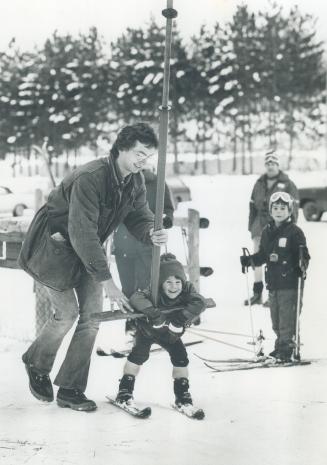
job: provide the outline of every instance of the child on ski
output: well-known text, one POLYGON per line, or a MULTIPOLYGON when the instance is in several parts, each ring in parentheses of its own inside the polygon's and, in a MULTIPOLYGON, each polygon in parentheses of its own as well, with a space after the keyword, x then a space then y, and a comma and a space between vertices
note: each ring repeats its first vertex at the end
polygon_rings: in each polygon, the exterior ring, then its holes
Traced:
POLYGON ((287 192, 277 192, 271 195, 269 202, 269 212, 272 218, 263 231, 258 252, 249 256, 241 256, 242 271, 250 266, 260 266, 266 262, 266 285, 269 292, 269 303, 273 329, 277 337, 274 351, 269 354, 282 362, 290 362, 294 346, 294 338, 296 333, 298 282, 300 276, 304 277, 310 258, 306 243, 306 239, 302 230, 292 221, 293 203, 292 197, 287 192), (303 259, 300 264, 300 246, 303 246, 303 259))
POLYGON ((197 293, 191 282, 187 281, 182 264, 171 254, 165 254, 161 256, 160 266, 158 308, 154 307, 151 301, 149 289, 135 292, 130 299, 130 303, 136 311, 144 313, 148 318, 138 320, 134 346, 128 357, 120 383, 116 402, 132 405, 135 378, 139 371, 141 366, 149 357, 151 345, 155 343, 164 348, 169 354, 173 367, 175 403, 178 409, 192 409, 192 399, 189 392, 188 367, 189 362, 185 346, 181 339, 186 327, 206 309, 205 299, 197 293), (161 310, 182 306, 182 308, 165 315, 161 310))

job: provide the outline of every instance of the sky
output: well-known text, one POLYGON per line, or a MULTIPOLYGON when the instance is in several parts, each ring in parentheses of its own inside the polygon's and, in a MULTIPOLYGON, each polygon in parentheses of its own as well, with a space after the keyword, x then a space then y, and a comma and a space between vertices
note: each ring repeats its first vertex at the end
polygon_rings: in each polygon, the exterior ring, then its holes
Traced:
MULTIPOLYGON (((14 36, 17 43, 22 49, 31 49, 35 45, 42 46, 45 40, 56 30, 60 33, 70 33, 75 36, 80 32, 86 32, 91 26, 96 26, 103 37, 109 42, 119 36, 128 27, 139 27, 146 23, 152 14, 157 22, 164 21, 161 11, 166 5, 166 0, 22 0, 0 0, 0 50, 4 50, 14 36)), ((178 13, 178 27, 185 39, 198 31, 202 24, 212 24, 218 21, 225 22, 231 18, 235 10, 236 5, 241 3, 241 0, 173 0, 178 13)), ((320 39, 327 41, 327 0, 277 0, 283 6, 286 11, 295 4, 299 5, 302 12, 313 14, 317 19, 317 28, 320 39)), ((245 2, 252 11, 264 10, 269 0, 246 0, 245 2)))

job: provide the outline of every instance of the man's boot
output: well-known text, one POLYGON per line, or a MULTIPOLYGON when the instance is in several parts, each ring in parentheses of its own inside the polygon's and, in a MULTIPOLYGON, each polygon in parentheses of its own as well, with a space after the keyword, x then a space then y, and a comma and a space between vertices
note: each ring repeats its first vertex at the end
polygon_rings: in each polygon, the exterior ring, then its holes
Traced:
POLYGON ((30 364, 28 364, 24 355, 23 355, 22 359, 25 365, 29 380, 29 384, 30 390, 34 397, 41 401, 48 402, 52 402, 54 399, 53 389, 51 381, 49 375, 40 372, 30 364))
POLYGON ((60 387, 57 393, 57 405, 64 408, 70 408, 77 411, 92 411, 96 410, 97 406, 95 402, 87 398, 81 390, 72 388, 66 388, 60 387))
MULTIPOLYGON (((261 281, 259 282, 254 282, 253 287, 253 295, 254 296, 250 297, 250 305, 261 304, 262 302, 263 282, 261 281)), ((249 305, 249 302, 247 298, 244 302, 244 305, 249 305)))

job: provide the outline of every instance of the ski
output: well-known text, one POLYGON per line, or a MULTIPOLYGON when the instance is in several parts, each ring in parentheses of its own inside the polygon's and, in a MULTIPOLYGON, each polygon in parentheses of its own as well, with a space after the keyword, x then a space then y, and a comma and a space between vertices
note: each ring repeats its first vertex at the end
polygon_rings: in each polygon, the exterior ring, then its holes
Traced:
POLYGON ((176 404, 172 404, 172 408, 182 414, 185 415, 190 418, 200 420, 204 419, 205 415, 204 411, 201 409, 197 408, 190 404, 186 405, 178 406, 176 404))
POLYGON ((141 418, 144 419, 148 418, 151 414, 151 408, 149 407, 141 408, 139 407, 133 403, 133 405, 129 405, 129 404, 125 402, 123 403, 118 402, 114 399, 109 396, 106 396, 107 400, 113 405, 133 416, 137 418, 141 418))
POLYGON ((219 367, 209 364, 211 363, 204 362, 204 364, 214 372, 225 372, 234 371, 249 370, 259 368, 278 368, 289 367, 302 366, 311 364, 311 361, 307 360, 286 362, 281 362, 273 361, 267 360, 269 361, 257 362, 252 362, 239 364, 235 363, 227 366, 219 367))
POLYGON ((211 359, 203 357, 195 353, 193 353, 196 357, 205 362, 214 363, 248 363, 263 362, 268 359, 270 358, 266 356, 258 356, 257 358, 249 359, 240 358, 220 359, 211 359))
MULTIPOLYGON (((131 350, 132 349, 127 349, 120 351, 118 351, 114 349, 110 349, 110 352, 107 352, 100 347, 99 346, 96 350, 97 355, 100 356, 111 356, 115 358, 123 358, 128 356, 131 350)), ((204 342, 201 340, 196 341, 187 342, 183 345, 188 346, 194 345, 204 342)), ((151 354, 153 352, 158 352, 164 350, 162 347, 158 347, 150 350, 151 354)))

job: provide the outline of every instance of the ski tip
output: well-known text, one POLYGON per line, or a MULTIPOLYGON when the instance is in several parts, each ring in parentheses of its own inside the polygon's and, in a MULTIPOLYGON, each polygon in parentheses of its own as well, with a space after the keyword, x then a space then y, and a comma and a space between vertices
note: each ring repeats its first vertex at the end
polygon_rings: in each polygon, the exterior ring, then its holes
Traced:
POLYGON ((144 419, 150 417, 150 416, 152 413, 152 411, 150 407, 148 407, 144 408, 144 409, 140 411, 138 415, 135 415, 139 418, 143 418, 144 419))
POLYGON ((99 356, 105 356, 107 355, 103 349, 99 347, 96 349, 96 354, 99 356))
POLYGON ((111 354, 113 358, 125 358, 126 356, 127 355, 121 352, 116 351, 112 349, 110 353, 111 354))
POLYGON ((205 414, 203 410, 201 409, 198 410, 194 413, 193 418, 200 420, 204 419, 205 418, 205 414))

